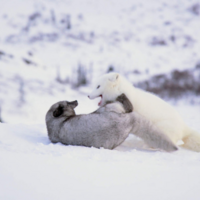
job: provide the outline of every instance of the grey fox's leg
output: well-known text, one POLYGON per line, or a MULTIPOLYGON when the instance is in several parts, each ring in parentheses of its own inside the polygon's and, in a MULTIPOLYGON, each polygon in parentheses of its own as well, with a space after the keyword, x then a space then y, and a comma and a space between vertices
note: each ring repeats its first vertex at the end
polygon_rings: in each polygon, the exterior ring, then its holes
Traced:
POLYGON ((120 104, 121 102, 125 110, 125 113, 129 113, 133 111, 133 105, 132 104, 124 93, 122 94, 119 96, 118 96, 116 100, 120 102, 120 104))

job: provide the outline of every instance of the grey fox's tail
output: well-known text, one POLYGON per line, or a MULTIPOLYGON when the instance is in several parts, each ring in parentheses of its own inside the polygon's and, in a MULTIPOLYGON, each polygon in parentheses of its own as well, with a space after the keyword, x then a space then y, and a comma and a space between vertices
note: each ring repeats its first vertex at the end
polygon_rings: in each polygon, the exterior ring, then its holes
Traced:
POLYGON ((198 152, 200 152, 200 133, 197 132, 197 131, 190 129, 192 128, 187 128, 186 135, 183 139, 184 145, 183 143, 182 147, 198 152))

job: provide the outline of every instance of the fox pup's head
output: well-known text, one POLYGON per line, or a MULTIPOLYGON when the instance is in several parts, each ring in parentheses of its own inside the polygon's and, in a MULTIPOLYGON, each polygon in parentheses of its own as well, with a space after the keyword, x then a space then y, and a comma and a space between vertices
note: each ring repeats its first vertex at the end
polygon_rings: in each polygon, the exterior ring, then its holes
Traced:
POLYGON ((76 101, 69 102, 67 101, 62 101, 58 102, 51 106, 51 107, 48 112, 46 116, 46 120, 54 118, 59 118, 63 117, 67 118, 73 116, 75 116, 75 112, 74 109, 78 104, 78 102, 76 101))
POLYGON ((91 99, 98 98, 96 97, 101 97, 101 100, 98 105, 100 106, 104 106, 108 101, 115 101, 115 100, 121 93, 119 90, 119 82, 121 78, 121 75, 117 73, 110 73, 104 75, 96 82, 95 87, 88 97, 91 99))

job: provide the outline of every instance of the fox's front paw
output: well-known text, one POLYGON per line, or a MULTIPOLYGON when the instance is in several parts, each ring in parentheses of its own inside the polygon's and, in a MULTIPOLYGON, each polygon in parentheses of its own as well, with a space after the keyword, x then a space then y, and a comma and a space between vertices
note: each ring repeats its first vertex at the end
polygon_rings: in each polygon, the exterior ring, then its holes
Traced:
POLYGON ((122 94, 119 96, 118 96, 116 100, 120 102, 120 104, 121 102, 124 108, 126 113, 129 113, 133 111, 133 107, 131 103, 125 94, 124 93, 122 94))
POLYGON ((127 99, 126 95, 124 93, 122 94, 119 96, 118 96, 116 100, 122 103, 127 99))

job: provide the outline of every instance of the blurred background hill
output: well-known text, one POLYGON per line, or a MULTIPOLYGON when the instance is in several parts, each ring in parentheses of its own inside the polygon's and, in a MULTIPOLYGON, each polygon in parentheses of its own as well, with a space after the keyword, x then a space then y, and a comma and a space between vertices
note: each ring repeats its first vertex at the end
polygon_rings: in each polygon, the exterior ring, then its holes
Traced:
POLYGON ((89 0, 10 0, 1 2, 0 13, 0 120, 15 123, 43 123, 45 114, 49 107, 58 100, 79 100, 79 105, 76 113, 88 113, 97 108, 97 100, 92 101, 87 98, 87 94, 92 90, 92 85, 96 78, 110 71, 120 72, 135 85, 145 90, 155 93, 173 104, 184 102, 191 105, 200 103, 200 3, 196 0, 176 0, 172 1, 164 0, 103 0, 99 1, 89 0))

